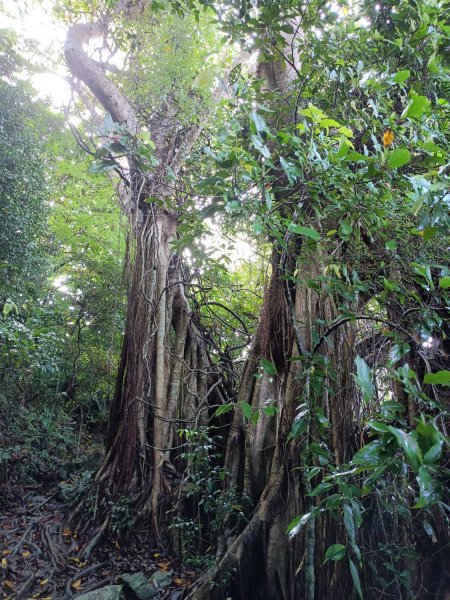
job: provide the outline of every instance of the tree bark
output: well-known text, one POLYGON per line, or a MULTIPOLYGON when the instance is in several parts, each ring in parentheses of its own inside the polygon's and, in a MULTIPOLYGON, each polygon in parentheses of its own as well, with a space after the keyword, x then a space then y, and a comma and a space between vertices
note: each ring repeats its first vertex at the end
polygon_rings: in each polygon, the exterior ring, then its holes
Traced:
MULTIPOLYGON (((120 188, 121 204, 128 216, 134 241, 132 248, 133 263, 124 336, 114 396, 111 402, 105 459, 94 480, 102 512, 107 513, 110 502, 126 496, 131 500, 139 518, 152 520, 153 530, 159 541, 161 532, 160 521, 171 501, 173 483, 178 485, 181 477, 172 464, 172 448, 180 444, 177 429, 205 423, 209 400, 222 403, 226 394, 217 369, 208 356, 209 347, 203 331, 186 298, 180 259, 172 248, 177 236, 178 214, 166 208, 166 200, 174 191, 164 183, 166 165, 176 174, 182 165, 184 157, 195 142, 211 109, 207 108, 200 123, 190 128, 181 145, 175 153, 176 119, 169 105, 166 114, 159 117, 151 116, 145 125, 149 127, 159 165, 153 173, 141 173, 133 155, 128 156, 128 182, 120 188), (158 198, 158 202, 146 203, 149 197, 158 198)), ((141 125, 129 100, 105 74, 98 63, 89 57, 85 48, 91 39, 107 35, 108 26, 106 22, 75 24, 69 29, 65 49, 67 63, 73 75, 84 83, 117 123, 125 126, 132 137, 138 133, 141 125)), ((128 3, 123 1, 121 11, 126 11, 128 3)), ((71 517, 79 513, 81 504, 71 517)))

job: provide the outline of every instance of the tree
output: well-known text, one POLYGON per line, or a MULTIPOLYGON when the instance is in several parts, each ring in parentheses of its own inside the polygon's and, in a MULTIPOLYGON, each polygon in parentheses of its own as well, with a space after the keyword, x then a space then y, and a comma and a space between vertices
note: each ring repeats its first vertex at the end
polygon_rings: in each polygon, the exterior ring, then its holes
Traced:
POLYGON ((163 510, 162 498, 170 492, 170 476, 174 474, 169 452, 176 437, 175 424, 197 418, 200 423, 204 422, 208 396, 221 404, 225 393, 217 368, 208 355, 208 344, 198 319, 186 300, 185 283, 180 258, 174 250, 182 195, 173 184, 188 153, 195 143, 215 101, 215 95, 198 91, 195 78, 206 55, 201 48, 200 31, 194 20, 169 15, 170 28, 157 11, 154 16, 145 6, 130 7, 125 2, 103 18, 86 23, 75 23, 69 29, 65 50, 68 66, 78 81, 84 83, 108 113, 101 134, 104 143, 94 153, 100 159, 96 168, 100 171, 111 169, 121 173, 120 200, 132 227, 133 241, 130 251, 133 262, 123 345, 115 391, 110 410, 106 459, 95 480, 103 499, 129 494, 134 497, 136 510, 145 517, 151 514, 156 535, 163 510), (145 96, 147 105, 132 96, 143 92, 126 79, 116 82, 105 74, 106 67, 88 56, 82 44, 98 38, 109 39, 114 20, 118 20, 123 28, 125 40, 115 39, 130 50, 130 63, 138 82, 142 76, 140 69, 164 82, 164 73, 150 54, 159 54, 161 44, 181 65, 166 79, 166 88, 145 96), (147 26, 156 39, 149 51, 146 47, 143 32, 147 26), (176 75, 186 77, 191 89, 179 87, 176 75), (197 110, 196 118, 186 117, 186 106, 190 114, 197 110), (129 42, 136 39, 138 43, 130 46, 129 42), (121 161, 126 160, 127 168, 123 168, 121 161), (126 93, 131 85, 130 98, 126 93), (179 34, 172 38, 174 29, 179 34))
POLYGON ((28 295, 32 287, 38 285, 44 273, 45 263, 44 258, 39 251, 39 239, 42 234, 46 218, 46 185, 43 166, 44 162, 43 149, 39 140, 41 115, 39 109, 32 102, 24 86, 19 84, 14 86, 0 79, 0 102, 1 106, 0 137, 3 166, 0 184, 1 203, 0 258, 2 281, 0 288, 0 302, 2 306, 8 297, 16 302, 28 295))
MULTIPOLYGON (((430 447, 422 441, 411 449, 423 426, 435 438, 439 455, 443 436, 425 417, 445 410, 445 394, 439 394, 439 404, 418 391, 426 371, 434 370, 420 348, 425 335, 439 340, 446 295, 437 290, 437 278, 447 276, 444 254, 431 240, 447 224, 447 203, 440 168, 446 152, 441 130, 445 72, 432 50, 441 48, 443 25, 436 7, 427 4, 418 11, 406 2, 399 7, 380 6, 380 15, 325 8, 320 2, 298 7, 290 3, 260 4, 257 12, 240 13, 244 30, 255 30, 265 59, 258 67, 268 93, 263 107, 251 113, 251 138, 232 145, 234 162, 241 166, 241 197, 246 199, 242 213, 254 220, 255 228, 274 238, 273 270, 249 360, 244 371, 228 442, 226 465, 231 485, 239 484, 257 505, 250 521, 228 549, 218 566, 218 572, 236 572, 229 589, 233 598, 340 598, 348 595, 351 584, 362 598, 361 589, 381 585, 395 595, 441 593, 446 583, 428 563, 422 568, 401 548, 393 550, 400 527, 407 531, 425 556, 430 543, 410 527, 411 513, 407 508, 400 524, 393 525, 387 512, 380 519, 391 523, 391 535, 366 531, 357 539, 357 529, 374 522, 369 497, 399 486, 405 491, 409 483, 397 475, 408 460, 416 477, 417 507, 430 507, 434 503, 424 490, 424 480, 438 476, 432 487, 438 499, 441 483, 435 466, 418 457, 430 447), (376 417, 383 422, 371 428, 382 436, 355 454, 364 433, 364 420, 376 417), (433 179, 434 200, 417 198, 417 181, 433 179), (275 399, 277 418, 267 418, 262 412, 268 398, 275 399), (380 562, 363 563, 362 549, 374 552, 380 562), (383 561, 390 561, 395 576, 387 583, 383 561), (427 45, 429 19, 435 24, 436 37, 427 45), (423 126, 437 142, 420 141, 423 126), (421 412, 424 425, 406 432, 421 412), (377 373, 375 390, 369 365, 357 353, 363 355, 377 373), (399 464, 393 457, 398 447, 406 450, 399 464), (385 348, 371 355, 370 342, 385 348), (419 592, 421 576, 427 580, 423 592, 419 592), (394 32, 398 38, 393 48, 389 45, 394 32), (383 556, 381 545, 393 552, 383 556), (422 320, 427 313, 427 327, 423 330, 422 320), (348 566, 339 561, 347 554, 348 566)), ((442 509, 430 510, 441 545, 438 561, 445 562, 442 509)), ((215 598, 207 583, 193 598, 215 598)), ((443 368, 434 353, 435 369, 443 368)))

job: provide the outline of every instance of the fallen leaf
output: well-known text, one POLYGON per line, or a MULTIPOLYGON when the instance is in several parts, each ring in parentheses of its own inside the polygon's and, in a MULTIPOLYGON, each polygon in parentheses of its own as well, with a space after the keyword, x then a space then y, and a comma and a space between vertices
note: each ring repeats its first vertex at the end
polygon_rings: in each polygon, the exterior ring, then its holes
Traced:
POLYGON ((176 586, 180 587, 184 587, 187 585, 187 581, 184 579, 176 577, 173 577, 173 582, 176 586))
POLYGON ((48 583, 49 579, 48 578, 44 578, 46 579, 41 580, 40 585, 42 586, 44 586, 48 583))
POLYGON ((157 552, 153 554, 153 557, 156 558, 160 557, 160 553, 157 552))
POLYGON ((71 586, 73 589, 78 590, 80 588, 81 584, 81 579, 72 583, 71 586))
POLYGON ((24 550, 26 551, 22 552, 22 556, 25 558, 29 557, 30 556, 30 552, 28 550, 24 550))
POLYGON ((167 570, 170 564, 170 562, 168 561, 161 561, 156 563, 158 567, 162 570, 167 570))
POLYGON ((72 532, 70 528, 68 527, 66 527, 63 532, 63 536, 66 537, 68 537, 72 535, 72 532))
POLYGON ((114 544, 117 549, 120 550, 120 546, 117 540, 114 540, 114 544))
POLYGON ((11 552, 11 550, 3 550, 2 555, 2 556, 6 556, 10 554, 11 552))
POLYGON ((10 589, 14 589, 14 586, 13 582, 9 580, 5 580, 3 583, 4 586, 10 589))
POLYGON ((1 566, 6 567, 7 567, 7 562, 6 558, 3 558, 1 561, 1 566))

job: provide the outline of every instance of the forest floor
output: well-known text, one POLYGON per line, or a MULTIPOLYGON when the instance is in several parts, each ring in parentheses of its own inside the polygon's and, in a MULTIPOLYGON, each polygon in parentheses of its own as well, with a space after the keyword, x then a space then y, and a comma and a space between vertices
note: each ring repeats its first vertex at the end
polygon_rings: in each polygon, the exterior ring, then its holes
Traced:
POLYGON ((159 577, 160 589, 153 596, 155 600, 181 600, 196 574, 146 542, 145 535, 122 546, 118 539, 110 538, 99 544, 85 560, 83 554, 96 532, 89 529, 80 534, 63 525, 68 511, 67 503, 61 500, 56 482, 24 486, 1 484, 0 491, 3 508, 0 518, 0 598, 9 599, 69 600, 105 586, 118 583, 124 574, 141 573, 147 578, 157 573, 167 577, 159 577))

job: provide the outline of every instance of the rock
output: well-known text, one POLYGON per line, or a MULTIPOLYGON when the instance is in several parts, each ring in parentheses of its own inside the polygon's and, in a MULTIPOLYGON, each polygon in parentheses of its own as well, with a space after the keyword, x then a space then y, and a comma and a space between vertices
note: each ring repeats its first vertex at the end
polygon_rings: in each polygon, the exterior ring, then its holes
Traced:
POLYGON ((168 586, 172 583, 172 571, 157 571, 151 575, 150 580, 155 588, 160 588, 168 586))
POLYGON ((123 600, 124 598, 121 585, 110 585, 104 587, 82 595, 76 597, 80 600, 123 600))
POLYGON ((172 581, 172 577, 171 572, 164 571, 160 571, 154 573, 149 579, 142 573, 123 574, 118 580, 123 583, 126 600, 149 600, 157 596, 162 588, 168 586, 172 581))

